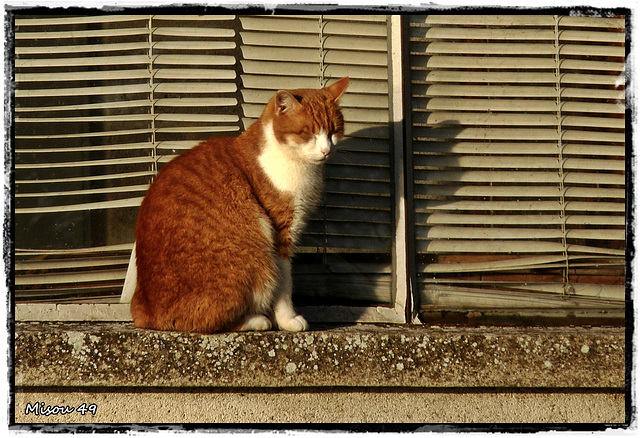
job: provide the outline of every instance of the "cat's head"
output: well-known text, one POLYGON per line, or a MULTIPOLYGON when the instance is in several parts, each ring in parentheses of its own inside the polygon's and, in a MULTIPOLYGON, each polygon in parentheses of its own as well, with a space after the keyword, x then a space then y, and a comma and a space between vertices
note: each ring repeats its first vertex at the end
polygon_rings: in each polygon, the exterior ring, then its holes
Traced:
POLYGON ((320 89, 279 90, 270 101, 262 117, 266 123, 271 122, 275 139, 286 152, 301 160, 315 164, 321 164, 325 162, 334 150, 336 143, 344 133, 344 120, 338 102, 349 82, 349 78, 345 77, 327 87, 320 89))

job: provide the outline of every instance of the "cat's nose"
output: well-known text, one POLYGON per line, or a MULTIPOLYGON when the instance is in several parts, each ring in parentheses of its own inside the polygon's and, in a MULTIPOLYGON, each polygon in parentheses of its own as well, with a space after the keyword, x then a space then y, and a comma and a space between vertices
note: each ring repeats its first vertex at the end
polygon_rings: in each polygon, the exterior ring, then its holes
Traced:
POLYGON ((326 141, 322 142, 320 145, 320 151, 326 158, 330 155, 333 148, 333 144, 330 139, 326 139, 326 141))
POLYGON ((330 155, 332 151, 332 146, 330 143, 325 147, 321 148, 321 153, 325 156, 323 157, 328 158, 330 155))

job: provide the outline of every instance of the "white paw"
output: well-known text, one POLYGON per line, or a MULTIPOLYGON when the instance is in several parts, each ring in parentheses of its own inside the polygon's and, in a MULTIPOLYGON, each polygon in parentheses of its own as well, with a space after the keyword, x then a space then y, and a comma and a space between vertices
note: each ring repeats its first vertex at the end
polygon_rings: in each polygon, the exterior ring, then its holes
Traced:
POLYGON ((305 331, 309 329, 309 325, 307 321, 300 314, 290 319, 282 322, 279 321, 278 324, 280 329, 292 332, 296 332, 305 331))
POLYGON ((264 331, 269 330, 273 327, 270 319, 263 315, 249 315, 246 319, 242 326, 240 327, 240 331, 264 331))

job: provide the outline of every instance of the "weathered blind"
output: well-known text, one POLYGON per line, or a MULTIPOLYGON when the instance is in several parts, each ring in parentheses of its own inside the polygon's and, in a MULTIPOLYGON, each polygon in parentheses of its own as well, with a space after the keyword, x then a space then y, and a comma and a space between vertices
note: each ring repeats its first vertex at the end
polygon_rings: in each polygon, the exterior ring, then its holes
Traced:
POLYGON ((173 157, 211 135, 236 135, 260 115, 266 101, 280 88, 319 87, 347 75, 351 77, 350 89, 342 99, 348 133, 336 158, 326 168, 326 191, 322 207, 310 221, 296 265, 296 285, 302 296, 307 293, 308 302, 325 304, 328 296, 344 298, 343 302, 391 303, 391 272, 392 210, 389 123, 387 20, 384 16, 367 17, 337 16, 269 17, 121 15, 87 17, 16 17, 16 299, 45 301, 105 297, 120 292, 134 238, 136 211, 156 171, 173 157))
POLYGON ((325 190, 322 206, 313 216, 302 239, 301 247, 294 263, 294 288, 298 302, 306 304, 327 304, 327 298, 341 298, 330 302, 334 304, 354 301, 383 304, 392 303, 390 282, 391 278, 392 206, 388 63, 387 16, 314 16, 240 16, 241 83, 243 122, 246 128, 259 117, 267 101, 281 88, 319 88, 347 75, 351 78, 347 92, 341 99, 346 128, 345 138, 339 145, 339 152, 325 167, 325 190))
POLYGON ((625 19, 612 18, 514 15, 498 16, 458 16, 432 15, 410 17, 410 51, 416 255, 423 310, 452 309, 599 309, 603 311, 624 309, 625 221, 625 19))
POLYGON ((227 135, 240 130, 236 98, 233 17, 221 16, 198 17, 192 16, 100 15, 76 17, 49 17, 17 16, 15 20, 15 195, 16 300, 54 300, 104 297, 120 293, 133 241, 137 209, 159 165, 181 150, 193 146, 197 141, 219 133, 227 135))

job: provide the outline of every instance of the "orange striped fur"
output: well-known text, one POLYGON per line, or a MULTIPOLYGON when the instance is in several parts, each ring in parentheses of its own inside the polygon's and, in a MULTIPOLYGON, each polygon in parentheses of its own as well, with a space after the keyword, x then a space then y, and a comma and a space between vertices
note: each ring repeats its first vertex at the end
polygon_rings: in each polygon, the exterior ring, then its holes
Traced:
POLYGON ((270 101, 259 120, 237 138, 216 138, 205 141, 168 163, 160 172, 148 191, 140 208, 136 230, 137 286, 130 306, 135 326, 146 328, 208 333, 231 330, 264 330, 272 328, 295 331, 306 330, 309 324, 296 313, 291 303, 291 260, 295 244, 308 214, 317 202, 322 189, 321 169, 338 138, 343 135, 343 118, 337 102, 349 83, 347 77, 321 90, 280 90, 270 101))

